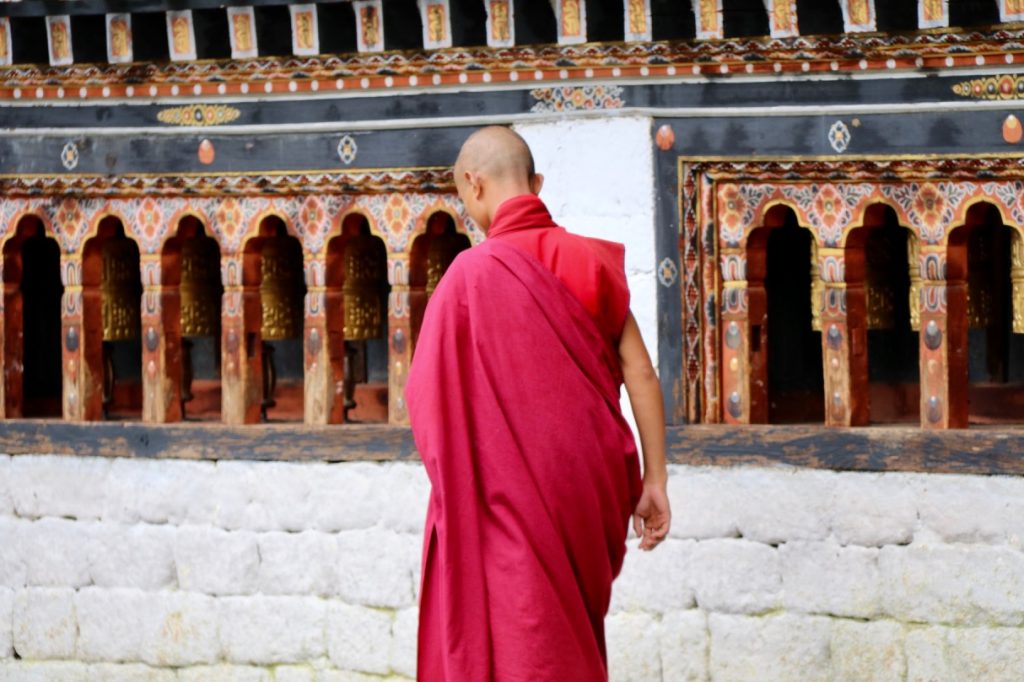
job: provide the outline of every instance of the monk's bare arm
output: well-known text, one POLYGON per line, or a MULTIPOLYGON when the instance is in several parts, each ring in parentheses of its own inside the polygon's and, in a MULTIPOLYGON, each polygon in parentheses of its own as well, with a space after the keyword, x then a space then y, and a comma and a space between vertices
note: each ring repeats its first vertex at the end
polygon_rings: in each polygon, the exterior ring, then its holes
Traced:
POLYGON ((641 549, 653 549, 668 533, 671 516, 667 494, 667 472, 665 448, 665 424, 663 400, 661 387, 635 319, 630 311, 627 318, 619 345, 619 355, 626 388, 639 433, 644 464, 644 487, 643 494, 634 514, 634 528, 641 539, 641 549))

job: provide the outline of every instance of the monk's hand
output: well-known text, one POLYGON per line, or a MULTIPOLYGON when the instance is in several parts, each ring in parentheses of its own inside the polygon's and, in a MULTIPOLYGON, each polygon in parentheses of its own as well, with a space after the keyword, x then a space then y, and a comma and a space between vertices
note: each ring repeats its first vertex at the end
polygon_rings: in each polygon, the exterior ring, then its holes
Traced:
POLYGON ((633 515, 634 530, 641 539, 639 549, 648 551, 654 549, 667 535, 670 527, 671 513, 665 482, 661 481, 644 481, 643 492, 633 515))

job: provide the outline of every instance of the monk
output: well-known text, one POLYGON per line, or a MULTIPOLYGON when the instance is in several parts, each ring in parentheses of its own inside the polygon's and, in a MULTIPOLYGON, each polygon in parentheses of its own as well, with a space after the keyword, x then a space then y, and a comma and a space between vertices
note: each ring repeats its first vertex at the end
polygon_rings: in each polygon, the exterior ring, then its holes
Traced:
POLYGON ((469 214, 487 235, 485 243, 461 253, 445 273, 428 304, 405 391, 414 437, 432 485, 425 530, 419 628, 418 675, 425 682, 607 680, 604 626, 613 580, 621 570, 630 515, 643 550, 654 549, 669 531, 663 402, 660 386, 630 308, 622 245, 575 235, 556 225, 538 195, 543 182, 524 140, 508 128, 490 127, 477 131, 466 140, 454 167, 456 186, 469 214), (619 390, 624 381, 639 430, 644 462, 643 478, 631 429, 620 411, 619 390))

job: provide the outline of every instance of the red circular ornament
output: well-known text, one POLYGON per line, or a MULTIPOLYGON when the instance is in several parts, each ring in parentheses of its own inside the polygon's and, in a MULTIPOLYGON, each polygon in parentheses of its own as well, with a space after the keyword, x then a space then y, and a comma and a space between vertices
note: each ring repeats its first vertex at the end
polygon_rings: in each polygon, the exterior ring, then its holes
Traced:
POLYGON ((213 163, 215 156, 215 149, 213 143, 207 139, 201 141, 198 150, 198 159, 202 164, 207 165, 213 163))
POLYGON ((666 151, 672 148, 675 141, 674 131, 670 125, 664 123, 658 130, 655 138, 656 144, 661 150, 666 151))

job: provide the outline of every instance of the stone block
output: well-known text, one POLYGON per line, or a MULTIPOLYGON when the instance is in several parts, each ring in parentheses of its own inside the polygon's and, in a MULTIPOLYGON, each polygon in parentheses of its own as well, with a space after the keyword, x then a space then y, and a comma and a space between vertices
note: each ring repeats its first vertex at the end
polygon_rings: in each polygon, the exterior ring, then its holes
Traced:
POLYGON ((113 460, 105 457, 84 457, 45 455, 20 455, 12 457, 9 469, 10 488, 16 514, 23 517, 35 518, 48 516, 82 520, 101 518, 103 508, 105 483, 113 460))
POLYGON ((156 590, 175 587, 178 583, 174 554, 176 528, 168 525, 157 525, 145 523, 130 525, 115 523, 92 524, 90 535, 92 539, 89 548, 90 574, 94 585, 108 587, 134 587, 146 590, 156 590))
POLYGON ((316 531, 293 533, 273 531, 258 535, 259 564, 258 571, 258 592, 265 594, 298 594, 327 596, 336 590, 338 552, 336 536, 316 531))
POLYGON ((913 544, 908 546, 893 546, 881 548, 879 556, 880 585, 882 605, 888 615, 900 621, 970 625, 986 625, 997 624, 1018 626, 1024 623, 1024 554, 1008 547, 996 547, 977 545, 950 545, 930 546, 913 544))
POLYGON ((0 516, 0 571, 0 586, 15 588, 23 587, 27 581, 27 569, 25 561, 22 529, 30 526, 32 522, 7 516, 0 516))
POLYGON ((824 617, 787 614, 758 617, 713 613, 708 616, 710 635, 710 678, 718 682, 758 680, 764 682, 799 680, 805 682, 830 680, 830 659, 831 621, 824 617))
POLYGON ((217 463, 215 479, 219 505, 216 517, 216 525, 229 529, 300 531, 313 527, 316 511, 313 500, 313 493, 322 483, 322 479, 329 465, 322 463, 263 462, 222 460, 217 463))
POLYGON ((346 602, 368 606, 399 608, 414 604, 414 582, 418 573, 422 547, 417 538, 380 529, 370 530, 347 531, 338 534, 338 581, 337 592, 346 602))
POLYGON ((231 662, 264 664, 304 662, 325 655, 326 601, 315 597, 295 597, 254 595, 243 597, 225 597, 218 600, 219 624, 220 637, 225 658, 231 662))
POLYGON ((790 542, 778 549, 782 567, 783 603, 787 610, 805 613, 813 613, 862 618, 875 617, 881 610, 879 586, 878 549, 858 546, 841 546, 832 541, 821 542, 790 542))
POLYGON ((178 671, 178 682, 272 682, 273 678, 272 672, 268 669, 260 667, 222 664, 209 666, 198 666, 183 668, 178 671))
POLYGON ((143 639, 144 616, 153 608, 152 594, 135 588, 111 588, 85 587, 75 593, 74 604, 78 627, 77 659, 88 662, 139 662, 143 639))
POLYGON ((706 612, 693 609, 665 614, 661 620, 659 631, 659 639, 662 674, 663 679, 681 682, 693 682, 708 680, 709 635, 706 612))
POLYGON ((351 605, 338 601, 331 601, 327 611, 327 651, 333 665, 343 669, 369 673, 384 674, 390 671, 390 655, 392 643, 392 629, 394 616, 392 612, 351 605))
POLYGON ((25 569, 25 582, 32 586, 49 586, 82 587, 90 584, 89 554, 94 524, 54 518, 43 518, 36 521, 19 524, 16 545, 20 547, 25 569))
POLYGON ((936 681, 984 680, 988 682, 1006 682, 1021 680, 1021 662, 1024 658, 1024 633, 1018 628, 986 627, 953 628, 934 626, 914 629, 908 632, 906 643, 907 669, 907 680, 915 682, 936 681))
POLYGON ((831 659, 833 680, 870 680, 874 682, 903 682, 906 670, 906 661, 904 653, 904 627, 900 624, 890 621, 861 622, 838 619, 832 622, 831 659))
POLYGON ((1017 477, 979 476, 921 476, 917 477, 919 488, 919 506, 921 526, 947 542, 982 543, 1010 543, 1020 547, 1024 533, 1024 481, 1017 477))
POLYGON ((419 613, 417 607, 411 607, 399 611, 395 613, 392 629, 391 648, 389 656, 391 670, 398 675, 412 678, 416 678, 417 652, 417 638, 419 613))
POLYGON ((96 679, 106 679, 91 677, 88 665, 78 662, 25 661, 12 660, 8 661, 0 661, 0 682, 91 682, 96 679))
POLYGON ((317 671, 312 665, 282 665, 273 667, 273 678, 274 682, 315 682, 317 671))
POLYGON ((386 527, 401 533, 410 533, 420 535, 424 532, 426 512, 430 494, 430 483, 424 467, 419 464, 397 462, 384 465, 382 476, 383 480, 376 486, 376 499, 381 501, 380 507, 381 519, 386 527))
POLYGON ((670 537, 703 539, 739 537, 739 514, 741 503, 736 494, 736 487, 730 484, 732 478, 723 467, 704 468, 670 465, 667 489, 673 514, 670 532, 670 537))
POLYGON ((13 515, 14 511, 12 492, 10 484, 11 472, 11 456, 7 455, 0 455, 0 517, 13 515))
POLYGON ((738 500, 737 525, 741 536, 749 540, 770 544, 801 540, 821 540, 829 535, 836 474, 830 471, 790 469, 769 469, 750 467, 731 471, 730 476, 738 500))
POLYGON ((14 600, 15 592, 11 588, 0 586, 0 661, 13 656, 13 634, 12 629, 14 600))
POLYGON ((215 595, 250 594, 257 588, 259 579, 259 557, 256 533, 249 531, 227 531, 214 527, 189 525, 179 527, 175 536, 174 555, 178 583, 181 589, 215 595))
POLYGON ((155 668, 142 664, 121 664, 102 663, 89 665, 89 680, 108 682, 177 682, 178 678, 175 670, 155 668))
POLYGON ((13 617, 13 645, 20 658, 27 660, 73 659, 76 653, 77 625, 74 602, 75 591, 70 588, 25 588, 15 593, 13 617))
POLYGON ((689 567, 689 578, 694 588, 697 603, 702 609, 730 613, 759 613, 777 608, 781 599, 782 584, 780 562, 777 550, 768 545, 737 539, 722 539, 697 542, 692 551, 689 567))
POLYGON ((832 526, 835 537, 841 545, 851 544, 875 547, 891 544, 906 544, 912 540, 918 523, 916 500, 916 475, 899 473, 839 473, 835 480, 835 494, 832 513, 832 526))
MULTIPOLYGON (((364 462, 347 462, 325 465, 318 469, 319 478, 311 493, 312 513, 312 527, 318 530, 329 532, 371 528, 381 521, 381 516, 389 513, 393 483, 385 473, 387 465, 364 462)), ((399 482, 398 498, 403 495, 399 482)))
POLYGON ((668 538, 652 552, 638 550, 639 540, 630 540, 622 572, 614 583, 610 612, 641 610, 660 613, 692 608, 695 603, 693 590, 689 577, 690 556, 697 542, 668 538))
POLYGON ((618 682, 641 682, 663 679, 659 648, 659 623, 652 614, 623 612, 608 616, 605 621, 609 679, 618 682))
POLYGON ((344 671, 332 669, 326 669, 317 671, 316 682, 413 682, 411 679, 403 676, 391 675, 384 677, 349 671, 344 671))
POLYGON ((103 509, 103 519, 130 524, 141 522, 157 524, 213 524, 218 506, 226 493, 216 488, 216 464, 210 461, 157 460, 118 458, 113 460, 107 481, 103 509))
POLYGON ((207 595, 192 592, 164 590, 147 594, 148 608, 140 617, 141 626, 140 661, 156 666, 181 666, 217 662, 220 657, 219 617, 216 599, 207 595))

